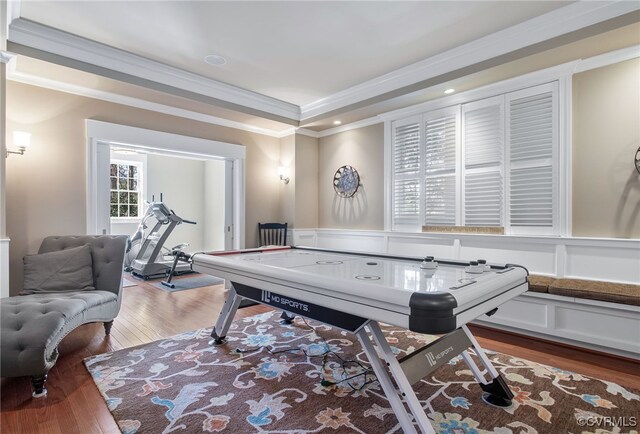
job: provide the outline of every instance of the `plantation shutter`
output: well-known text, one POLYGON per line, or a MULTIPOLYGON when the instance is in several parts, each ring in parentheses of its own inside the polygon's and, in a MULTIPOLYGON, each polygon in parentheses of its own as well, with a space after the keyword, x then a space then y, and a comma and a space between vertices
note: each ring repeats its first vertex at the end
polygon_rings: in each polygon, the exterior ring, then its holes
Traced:
POLYGON ((504 134, 504 98, 500 96, 463 105, 463 121, 464 131, 463 138, 464 160, 464 197, 463 201, 465 226, 482 226, 503 227, 503 206, 504 198, 503 194, 504 134))
POLYGON ((420 210, 421 194, 420 181, 421 175, 420 116, 402 121, 394 122, 392 128, 392 164, 393 178, 392 201, 392 213, 394 229, 399 229, 412 227, 414 229, 420 226, 420 210))
POLYGON ((518 234, 559 234, 557 203, 558 142, 557 133, 558 118, 557 83, 551 83, 533 88, 507 94, 508 118, 509 184, 508 182, 509 199, 508 208, 511 233, 518 234))
POLYGON ((457 219, 458 188, 457 179, 457 151, 459 140, 459 110, 455 107, 450 109, 434 111, 426 114, 424 123, 425 133, 425 171, 424 224, 430 226, 454 226, 458 224, 457 219))

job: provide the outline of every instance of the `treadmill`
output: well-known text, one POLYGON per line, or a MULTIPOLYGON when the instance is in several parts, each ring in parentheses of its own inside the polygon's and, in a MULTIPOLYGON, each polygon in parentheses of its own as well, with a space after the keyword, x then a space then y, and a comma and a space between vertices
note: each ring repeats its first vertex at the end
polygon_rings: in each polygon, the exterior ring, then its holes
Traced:
MULTIPOLYGON (((130 267, 132 275, 147 280, 154 277, 162 277, 167 275, 171 270, 174 263, 174 255, 164 255, 162 251, 164 244, 169 236, 176 226, 183 223, 192 224, 196 224, 196 222, 183 219, 177 215, 162 202, 150 202, 147 213, 153 214, 157 222, 145 239, 136 257, 132 262, 130 267)), ((175 275, 186 274, 192 272, 190 263, 182 262, 177 264, 173 274, 175 275)), ((180 245, 171 250, 176 250, 186 245, 180 245)))

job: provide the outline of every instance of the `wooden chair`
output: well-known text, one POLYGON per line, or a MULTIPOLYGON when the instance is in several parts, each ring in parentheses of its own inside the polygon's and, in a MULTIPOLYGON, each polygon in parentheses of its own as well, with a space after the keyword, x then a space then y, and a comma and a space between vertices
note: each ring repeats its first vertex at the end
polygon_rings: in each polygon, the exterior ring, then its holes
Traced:
POLYGON ((260 246, 274 245, 278 245, 283 246, 287 245, 287 229, 288 225, 285 221, 285 223, 258 223, 259 241, 260 246))

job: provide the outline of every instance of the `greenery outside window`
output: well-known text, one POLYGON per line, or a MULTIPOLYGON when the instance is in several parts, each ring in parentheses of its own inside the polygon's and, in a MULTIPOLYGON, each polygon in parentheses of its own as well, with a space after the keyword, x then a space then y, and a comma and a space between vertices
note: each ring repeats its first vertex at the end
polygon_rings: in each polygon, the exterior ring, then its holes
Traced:
POLYGON ((140 218, 142 210, 143 174, 141 162, 132 161, 112 160, 110 166, 110 218, 140 218))

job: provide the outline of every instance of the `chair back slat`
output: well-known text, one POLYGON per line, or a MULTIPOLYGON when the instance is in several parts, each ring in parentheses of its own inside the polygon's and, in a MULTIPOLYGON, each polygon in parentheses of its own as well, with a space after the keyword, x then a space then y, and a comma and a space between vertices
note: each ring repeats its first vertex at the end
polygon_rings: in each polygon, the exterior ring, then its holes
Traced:
POLYGON ((275 245, 287 245, 287 231, 288 223, 258 223, 259 238, 259 242, 260 246, 275 245))

